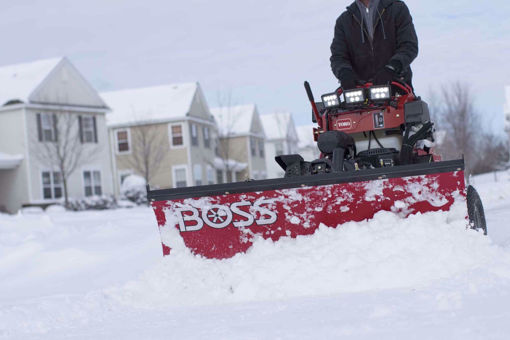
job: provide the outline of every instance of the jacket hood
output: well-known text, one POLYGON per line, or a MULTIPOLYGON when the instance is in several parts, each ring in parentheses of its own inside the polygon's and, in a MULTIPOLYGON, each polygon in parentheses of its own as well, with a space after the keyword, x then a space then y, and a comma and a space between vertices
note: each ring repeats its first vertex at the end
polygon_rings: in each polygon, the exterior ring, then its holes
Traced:
MULTIPOLYGON (((381 11, 386 8, 397 2, 401 2, 401 0, 380 0, 378 8, 380 12, 381 11)), ((359 20, 361 17, 361 15, 357 6, 356 2, 354 1, 351 5, 347 7, 347 10, 357 17, 359 20)))

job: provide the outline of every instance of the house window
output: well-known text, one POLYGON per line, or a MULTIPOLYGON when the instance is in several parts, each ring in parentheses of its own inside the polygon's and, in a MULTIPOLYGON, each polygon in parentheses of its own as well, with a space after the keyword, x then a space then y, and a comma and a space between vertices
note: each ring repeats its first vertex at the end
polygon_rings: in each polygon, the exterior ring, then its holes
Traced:
POLYGON ((251 154, 252 156, 256 156, 257 152, 256 151, 256 146, 257 142, 255 138, 251 137, 250 140, 251 154))
POLYGON ((190 124, 191 134, 191 141, 193 146, 198 146, 198 133, 196 124, 190 124))
POLYGON ((284 153, 283 147, 283 143, 281 142, 276 142, 275 145, 275 150, 276 156, 283 155, 284 153))
POLYGON ((63 194, 62 183, 62 177, 60 172, 56 172, 44 171, 42 175, 43 199, 56 199, 61 198, 63 194))
POLYGON ((176 168, 178 169, 174 169, 174 186, 177 188, 187 187, 187 179, 186 168, 176 168))
POLYGON ((204 145, 206 148, 210 148, 210 134, 209 127, 204 127, 203 130, 204 141, 204 145))
POLYGON ((48 114, 38 113, 37 116, 37 123, 38 127, 39 141, 44 142, 55 142, 57 139, 57 120, 56 115, 52 114, 48 114))
POLYGON ((259 145, 259 154, 261 158, 264 158, 265 157, 264 142, 263 140, 260 140, 258 141, 259 145))
POLYGON ((182 125, 172 125, 171 128, 171 132, 172 146, 183 146, 184 142, 183 135, 182 125))
POLYGON ((101 175, 100 171, 84 171, 83 174, 84 184, 84 188, 85 196, 88 197, 96 195, 98 196, 102 195, 101 176, 101 175))
POLYGON ((199 164, 195 164, 193 168, 193 173, 195 181, 195 185, 198 186, 202 185, 202 166, 199 164))
POLYGON ((79 117, 80 123, 80 130, 81 128, 80 134, 82 143, 96 143, 97 141, 96 126, 96 122, 95 117, 91 116, 81 116, 79 117))
POLYGON ((214 184, 214 175, 215 177, 214 169, 212 167, 208 166, 207 171, 207 183, 210 185, 214 184))
POLYGON ((119 153, 125 153, 130 151, 129 136, 128 130, 118 130, 120 131, 116 131, 117 147, 118 154, 119 153))
POLYGON ((224 179, 223 172, 222 170, 217 170, 216 172, 217 182, 218 184, 222 184, 224 183, 224 179))

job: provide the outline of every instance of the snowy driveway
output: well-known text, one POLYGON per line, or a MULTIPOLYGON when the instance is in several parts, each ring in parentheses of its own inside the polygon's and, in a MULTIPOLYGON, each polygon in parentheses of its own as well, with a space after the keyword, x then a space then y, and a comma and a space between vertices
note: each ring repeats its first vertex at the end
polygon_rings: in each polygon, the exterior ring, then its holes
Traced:
POLYGON ((207 261, 181 254, 172 259, 163 259, 155 220, 148 208, 102 212, 30 214, 14 216, 0 215, 0 338, 15 339, 336 339, 507 339, 510 330, 510 180, 494 183, 488 178, 476 178, 475 182, 486 204, 490 238, 466 231, 444 213, 419 216, 403 221, 389 214, 380 214, 372 221, 336 229, 323 228, 313 237, 284 241, 277 244, 259 243, 249 255, 227 261, 207 261))

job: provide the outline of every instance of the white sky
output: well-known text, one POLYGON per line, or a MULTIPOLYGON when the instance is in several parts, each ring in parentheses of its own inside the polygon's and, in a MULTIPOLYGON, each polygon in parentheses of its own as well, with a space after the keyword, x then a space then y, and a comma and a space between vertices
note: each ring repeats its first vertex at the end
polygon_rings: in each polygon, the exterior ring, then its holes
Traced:
MULTIPOLYGON (((351 1, 333 0, 218 0, 214 1, 192 0, 96 0, 78 1, 56 0, 18 0, 5 3, 0 14, 0 35, 3 47, 0 57, 0 65, 66 55, 99 91, 179 82, 200 81, 211 106, 216 106, 219 94, 231 91, 236 104, 255 102, 262 113, 284 110, 291 111, 298 124, 308 124, 311 114, 302 84, 305 79, 310 81, 317 97, 336 88, 336 81, 329 68, 329 48, 336 18, 351 1)), ((429 88, 441 83, 457 80, 471 83, 477 95, 477 103, 488 124, 499 131, 503 124, 504 85, 510 85, 510 2, 506 0, 481 1, 469 0, 408 0, 407 4, 411 9, 420 41, 420 55, 413 65, 416 91, 426 99, 429 88)))

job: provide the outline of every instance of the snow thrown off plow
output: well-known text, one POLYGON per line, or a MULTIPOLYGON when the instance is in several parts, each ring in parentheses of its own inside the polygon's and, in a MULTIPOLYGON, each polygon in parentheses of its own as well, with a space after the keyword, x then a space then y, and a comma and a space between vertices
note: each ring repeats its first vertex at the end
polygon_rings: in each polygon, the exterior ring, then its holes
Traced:
MULTIPOLYGON (((142 307, 235 303, 239 302, 282 299, 309 296, 326 295, 410 287, 415 288, 424 287, 436 281, 483 268, 489 263, 503 261, 510 266, 510 255, 494 245, 481 233, 466 229, 465 208, 462 203, 455 203, 448 212, 420 213, 404 218, 394 213, 385 211, 377 213, 372 220, 360 222, 349 222, 336 229, 321 225, 313 235, 280 238, 278 243, 259 235, 255 236, 248 251, 225 260, 207 259, 193 254, 180 237, 177 228, 170 229, 168 236, 176 239, 171 256, 167 256, 161 263, 147 272, 140 279, 108 293, 114 299, 126 304, 142 307)), ((510 271, 506 270, 505 274, 510 280, 510 271)))

